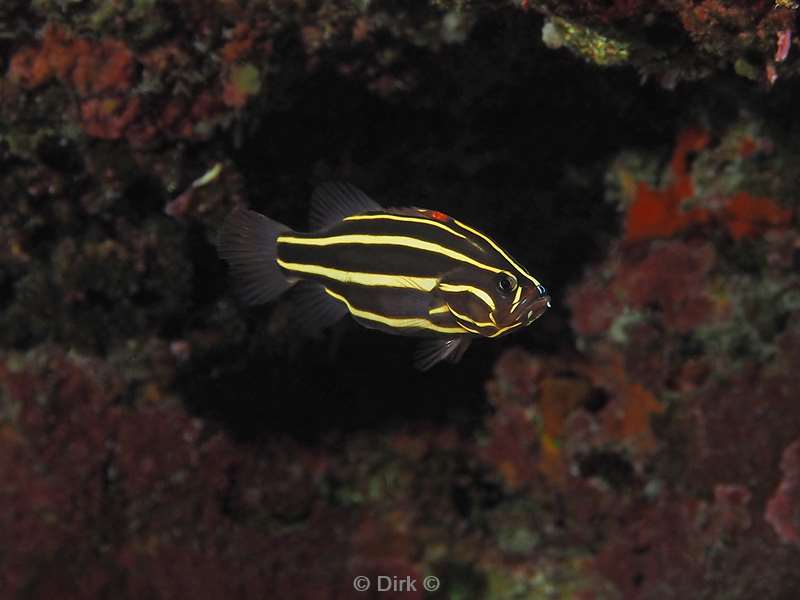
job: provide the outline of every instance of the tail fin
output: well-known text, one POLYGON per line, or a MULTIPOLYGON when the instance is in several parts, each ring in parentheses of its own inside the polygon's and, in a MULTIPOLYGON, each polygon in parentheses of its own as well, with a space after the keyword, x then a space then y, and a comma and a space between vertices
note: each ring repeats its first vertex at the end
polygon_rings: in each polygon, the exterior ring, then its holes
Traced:
POLYGON ((223 225, 219 238, 218 255, 229 264, 237 293, 246 304, 259 304, 272 300, 291 287, 293 282, 288 281, 276 262, 277 237, 282 233, 290 231, 288 227, 252 210, 237 209, 228 217, 223 225))

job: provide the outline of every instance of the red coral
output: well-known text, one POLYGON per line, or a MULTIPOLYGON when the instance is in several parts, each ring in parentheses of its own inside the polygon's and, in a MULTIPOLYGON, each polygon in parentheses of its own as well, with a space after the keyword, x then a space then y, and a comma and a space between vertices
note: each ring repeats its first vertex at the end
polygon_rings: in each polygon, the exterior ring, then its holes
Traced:
POLYGON ((496 377, 494 381, 489 384, 489 393, 492 403, 499 408, 510 405, 517 405, 527 403, 536 390, 538 382, 543 374, 543 366, 538 359, 519 349, 513 349, 504 353, 496 363, 494 369, 496 377))
POLYGON ((84 129, 89 136, 105 139, 118 139, 122 137, 128 128, 140 114, 140 100, 135 97, 127 100, 111 97, 93 98, 85 100, 81 105, 81 118, 84 129))
POLYGON ((786 543, 800 543, 800 438, 784 449, 781 461, 781 467, 783 478, 778 488, 768 503, 765 514, 765 518, 773 528, 781 540, 786 543))
POLYGON ((519 351, 510 351, 499 361, 496 376, 489 387, 493 404, 497 409, 488 422, 488 439, 478 450, 479 455, 498 470, 510 489, 518 490, 543 477, 552 486, 565 489, 574 483, 570 478, 571 464, 577 455, 608 448, 623 448, 637 459, 648 456, 658 447, 651 426, 652 417, 663 412, 664 407, 647 388, 632 380, 624 370, 621 356, 614 352, 591 366, 579 363, 544 365, 538 364, 534 371, 526 370, 526 365, 539 362, 519 351), (604 404, 588 410, 587 406, 594 395, 606 397, 604 404), (575 374, 568 377, 559 374, 565 369, 575 374))
POLYGON ((740 156, 745 159, 750 157, 755 154, 759 147, 755 140, 748 136, 744 136, 740 142, 738 151, 740 156))
POLYGON ((632 307, 640 309, 657 305, 662 311, 665 324, 681 333, 687 332, 709 319, 712 311, 712 304, 705 291, 705 281, 716 260, 715 252, 709 244, 690 245, 675 240, 653 248, 641 262, 624 263, 618 273, 617 285, 622 295, 632 307))
POLYGON ((495 368, 496 378, 488 384, 490 399, 497 410, 488 423, 488 440, 477 450, 482 459, 496 467, 510 489, 520 489, 533 481, 538 473, 537 463, 534 459, 539 447, 539 429, 536 423, 536 415, 531 405, 542 371, 541 363, 522 350, 512 350, 503 354, 495 368))
MULTIPOLYGON (((349 553, 349 540, 358 530, 358 517, 314 504, 317 455, 301 451, 286 439, 258 452, 234 447, 224 435, 207 433, 204 424, 187 414, 156 389, 148 393, 149 408, 133 408, 118 402, 132 391, 124 379, 104 362, 67 357, 59 351, 39 349, 36 354, 0 358, 0 410, 4 410, 0 433, 0 467, 7 481, 0 489, 0 582, 4 596, 40 598, 151 597, 260 597, 325 598, 353 588, 349 560, 359 561, 358 553, 349 553), (285 532, 270 525, 272 521, 304 525, 285 532)), ((401 557, 398 569, 382 563, 358 563, 390 575, 417 574, 401 557)), ((386 561, 398 559, 397 553, 387 553, 386 561)), ((370 547, 381 544, 377 537, 370 547)))
POLYGON ((541 448, 538 463, 539 470, 546 476, 549 481, 557 485, 563 485, 569 471, 569 463, 571 456, 564 452, 564 443, 569 419, 575 410, 585 404, 593 391, 591 383, 585 379, 549 376, 542 380, 536 405, 540 421, 539 439, 541 448))
POLYGON ((625 306, 639 310, 660 309, 665 326, 680 333, 685 333, 715 316, 716 307, 707 293, 705 283, 716 261, 716 254, 709 244, 691 244, 678 241, 671 241, 648 248, 648 252, 644 257, 628 258, 626 254, 620 256, 620 264, 610 281, 602 280, 597 275, 570 291, 568 302, 572 311, 572 326, 580 335, 598 335, 607 333, 612 324, 622 313, 625 306))
POLYGON ((41 86, 54 78, 67 79, 77 60, 77 55, 89 51, 90 47, 88 42, 82 40, 74 41, 69 37, 64 29, 56 26, 48 26, 44 31, 40 47, 29 47, 16 52, 11 59, 9 69, 9 75, 13 79, 32 89, 41 86))
POLYGON ((671 160, 671 169, 672 181, 663 189, 655 189, 645 182, 638 182, 635 198, 628 210, 625 228, 625 240, 638 240, 672 236, 694 224, 708 223, 710 216, 706 209, 683 210, 681 202, 693 194, 693 184, 687 165, 687 157, 690 152, 695 152, 706 147, 709 141, 708 132, 691 129, 681 133, 671 160))
POLYGON ((772 491, 769 487, 784 447, 800 428, 800 414, 796 409, 796 396, 792 393, 800 384, 795 372, 766 375, 750 365, 722 381, 711 381, 681 407, 682 419, 686 420, 686 430, 692 432, 687 449, 692 459, 686 466, 683 479, 687 485, 705 488, 709 481, 753 482, 748 485, 756 502, 763 502, 772 491))
POLYGON ((12 57, 9 73, 12 78, 32 89, 56 79, 69 86, 83 99, 80 107, 81 119, 85 130, 88 135, 105 139, 117 139, 123 136, 128 128, 140 114, 140 98, 127 96, 133 84, 136 61, 133 53, 121 40, 105 39, 96 42, 81 38, 73 38, 65 29, 52 25, 45 29, 40 46, 21 50, 12 57))
POLYGON ((248 23, 238 23, 231 34, 231 38, 223 47, 221 51, 221 55, 224 61, 228 63, 233 63, 245 57, 250 51, 255 41, 256 34, 248 23))
POLYGON ((593 445, 599 447, 608 444, 616 444, 626 447, 634 458, 646 456, 653 452, 657 445, 656 438, 651 426, 652 417, 664 412, 664 407, 650 390, 631 379, 625 368, 622 356, 609 349, 605 355, 599 355, 594 363, 584 368, 596 388, 605 391, 608 396, 608 401, 594 418, 595 422, 587 439, 593 445))
POLYGON ((499 411, 489 420, 488 427, 489 438, 486 444, 479 449, 479 455, 487 462, 495 466, 510 489, 517 490, 534 481, 538 471, 535 457, 538 446, 539 431, 534 420, 534 414, 520 407, 512 406, 499 411))
MULTIPOLYGON (((769 198, 755 197, 743 191, 719 202, 720 208, 696 208, 684 211, 683 202, 694 194, 694 185, 687 164, 687 156, 689 152, 701 150, 708 145, 709 138, 707 133, 699 130, 687 130, 680 135, 670 164, 671 182, 665 187, 657 189, 644 182, 637 182, 634 199, 628 209, 625 226, 625 240, 634 241, 671 237, 694 226, 703 225, 713 222, 724 224, 734 240, 759 235, 769 228, 785 227, 791 223, 792 211, 781 207, 769 198)), ((750 138, 743 138, 738 153, 744 158, 751 157, 761 146, 750 138)))
POLYGON ((686 30, 693 34, 696 39, 700 39, 709 35, 713 27, 724 24, 737 30, 752 29, 757 9, 758 1, 753 2, 738 6, 725 4, 719 0, 701 0, 697 2, 690 2, 681 12, 681 19, 686 30))
POLYGON ((702 549, 693 548, 695 535, 694 524, 700 503, 690 498, 673 496, 660 498, 656 504, 635 507, 626 514, 621 527, 594 559, 594 567, 614 582, 624 598, 635 599, 651 597, 685 598, 675 589, 694 590, 702 589, 700 583, 704 568, 702 560, 696 560, 696 556, 702 556, 702 549), (647 595, 648 591, 661 590, 654 595, 647 595))
POLYGON ((84 96, 95 94, 115 94, 128 92, 132 84, 135 64, 133 52, 121 40, 107 39, 94 42, 81 38, 73 38, 65 29, 51 24, 44 31, 40 46, 27 48, 19 51, 12 57, 9 70, 9 75, 31 89, 38 87, 56 78, 74 88, 79 95, 84 96))
POLYGON ((752 496, 749 490, 742 485, 730 484, 717 484, 714 488, 714 503, 711 510, 712 521, 708 537, 712 542, 718 540, 723 535, 742 530, 747 530, 751 525, 751 519, 748 506, 752 496))
MULTIPOLYGON (((79 102, 78 109, 84 131, 90 136, 105 139, 127 138, 133 145, 144 145, 159 136, 170 135, 192 139, 207 137, 213 130, 214 121, 227 110, 226 105, 240 109, 253 94, 253 90, 244 88, 234 78, 212 89, 186 89, 185 81, 173 84, 183 88, 180 94, 147 95, 134 91, 138 66, 144 67, 150 79, 168 82, 174 75, 187 70, 195 58, 190 52, 173 43, 160 46, 138 55, 123 41, 111 38, 97 40, 73 35, 65 27, 49 24, 43 31, 41 41, 36 45, 21 49, 12 56, 9 69, 9 77, 27 89, 34 89, 56 80, 73 90, 79 102)), ((230 43, 223 52, 228 59, 244 56, 253 46, 256 34, 263 35, 264 23, 237 28, 230 43)), ((262 53, 271 54, 271 43, 267 41, 257 47, 262 53)))
POLYGON ((223 100, 226 106, 233 108, 242 108, 248 103, 249 96, 241 87, 237 85, 235 81, 230 80, 225 83, 223 94, 223 100))
POLYGON ((95 94, 123 94, 128 92, 132 84, 135 62, 133 54, 124 43, 117 40, 102 40, 90 46, 84 40, 79 40, 76 45, 84 47, 84 52, 75 52, 75 64, 72 73, 72 83, 77 92, 83 96, 95 94))
POLYGON ((751 196, 744 192, 740 192, 731 198, 726 205, 724 211, 725 222, 732 237, 736 240, 746 237, 752 237, 762 234, 766 229, 776 227, 784 227, 790 224, 792 216, 792 210, 782 208, 769 198, 751 196))
POLYGON ((571 322, 573 330, 580 335, 588 336, 604 334, 608 331, 614 321, 621 313, 623 308, 622 303, 607 283, 600 281, 596 278, 590 278, 580 285, 570 290, 567 301, 572 313, 572 318, 571 322))
POLYGON ((16 420, 0 428, 0 467, 9 481, 0 491, 0 546, 14 551, 0 562, 0 585, 9 597, 13 597, 39 573, 38 565, 48 563, 69 547, 74 564, 85 560, 86 552, 75 551, 78 547, 95 544, 96 540, 85 528, 87 520, 103 512, 106 499, 103 482, 107 458, 106 433, 115 427, 117 416, 108 406, 109 399, 120 391, 120 381, 100 371, 95 377, 88 377, 83 369, 94 369, 97 364, 80 365, 59 355, 44 357, 40 367, 49 373, 44 378, 37 370, 14 367, 6 360, 0 361, 0 377, 6 392, 5 402, 16 407, 16 420))

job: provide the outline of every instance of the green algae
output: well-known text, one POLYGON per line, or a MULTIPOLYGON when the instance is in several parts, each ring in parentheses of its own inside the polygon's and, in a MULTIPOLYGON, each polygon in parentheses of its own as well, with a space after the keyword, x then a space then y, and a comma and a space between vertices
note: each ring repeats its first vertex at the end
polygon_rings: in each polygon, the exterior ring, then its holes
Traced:
POLYGON ((730 369, 735 370, 742 362, 755 360, 760 363, 769 363, 778 353, 777 341, 786 321, 800 306, 800 294, 791 280, 779 278, 774 279, 740 276, 732 280, 725 290, 720 290, 721 297, 731 308, 731 316, 723 321, 702 326, 696 330, 695 335, 698 341, 703 344, 706 353, 716 356, 726 356, 729 360, 730 369))
POLYGON ((236 88, 244 95, 255 95, 259 93, 261 89, 261 75, 259 69, 253 64, 248 63, 238 66, 233 70, 232 77, 232 81, 236 88))
POLYGON ((602 34, 595 30, 569 21, 559 17, 551 17, 544 26, 542 33, 542 39, 547 46, 554 49, 565 47, 586 60, 600 66, 612 66, 626 63, 630 59, 631 49, 631 44, 602 34))
POLYGON ((752 81, 758 81, 761 77, 761 72, 759 68, 743 58, 738 58, 734 63, 734 70, 736 74, 752 81))
POLYGON ((576 557, 556 562, 542 561, 532 573, 505 571, 497 569, 490 570, 487 576, 487 588, 486 597, 498 600, 567 600, 587 594, 599 600, 609 600, 619 598, 619 594, 609 583, 598 579, 586 571, 583 558, 576 557))
POLYGON ((628 328, 639 324, 646 321, 647 317, 643 312, 634 310, 626 306, 620 315, 615 318, 608 332, 608 338, 619 344, 624 345, 629 342, 628 328))

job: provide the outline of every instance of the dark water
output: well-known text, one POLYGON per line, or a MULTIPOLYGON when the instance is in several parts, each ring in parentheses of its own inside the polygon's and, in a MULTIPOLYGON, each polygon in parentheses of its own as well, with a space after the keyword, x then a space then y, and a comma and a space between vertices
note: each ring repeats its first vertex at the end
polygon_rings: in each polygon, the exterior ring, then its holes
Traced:
MULTIPOLYGON (((213 412, 238 430, 287 429, 306 439, 331 427, 347 429, 412 423, 416 420, 476 425, 485 407, 482 382, 491 374, 491 365, 504 347, 515 344, 544 353, 568 350, 574 344, 563 299, 566 290, 592 261, 600 258, 618 227, 615 208, 604 200, 604 172, 609 158, 623 147, 656 148, 670 142, 681 113, 680 99, 651 85, 640 85, 636 74, 627 69, 598 70, 563 53, 554 54, 541 47, 534 34, 539 19, 532 16, 513 24, 501 16, 477 25, 469 44, 446 50, 421 73, 421 96, 384 100, 325 68, 301 80, 278 76, 272 86, 292 99, 286 107, 266 111, 231 153, 246 179, 252 206, 287 224, 303 229, 312 186, 346 161, 353 181, 387 206, 413 203, 438 209, 480 226, 500 240, 552 291, 555 307, 536 326, 502 340, 473 344, 461 368, 442 367, 423 375, 410 366, 414 343, 345 326, 338 350, 328 350, 329 343, 303 343, 299 357, 279 368, 289 377, 277 377, 263 366, 267 359, 256 354, 244 369, 211 385, 189 373, 192 406, 213 412), (336 361, 324 360, 329 351, 338 353, 336 361), (302 403, 285 403, 286 398, 304 398, 302 403)), ((292 55, 299 50, 289 40, 282 52, 292 55)))

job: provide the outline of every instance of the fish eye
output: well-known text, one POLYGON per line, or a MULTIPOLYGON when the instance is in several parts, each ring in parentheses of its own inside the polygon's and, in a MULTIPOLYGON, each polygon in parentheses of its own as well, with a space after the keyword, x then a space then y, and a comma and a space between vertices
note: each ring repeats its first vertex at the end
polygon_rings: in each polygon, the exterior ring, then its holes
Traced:
POLYGON ((515 291, 518 285, 516 280, 511 274, 503 273, 498 276, 497 281, 497 287, 500 292, 505 293, 509 293, 515 291))

